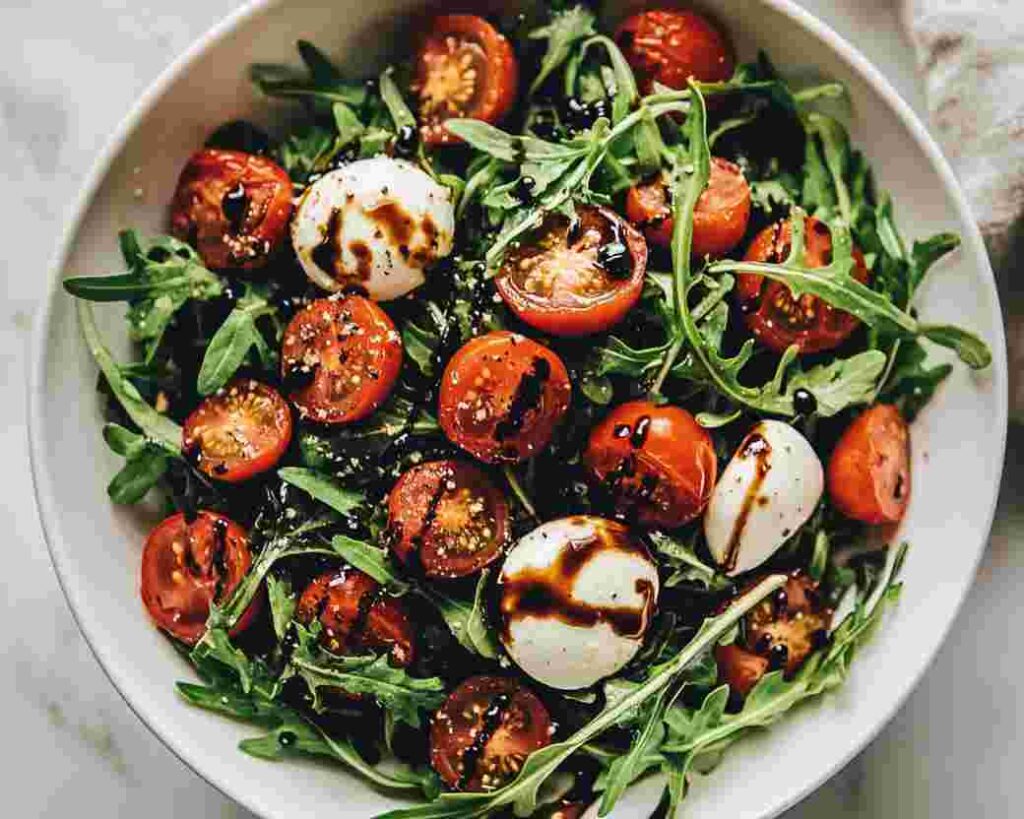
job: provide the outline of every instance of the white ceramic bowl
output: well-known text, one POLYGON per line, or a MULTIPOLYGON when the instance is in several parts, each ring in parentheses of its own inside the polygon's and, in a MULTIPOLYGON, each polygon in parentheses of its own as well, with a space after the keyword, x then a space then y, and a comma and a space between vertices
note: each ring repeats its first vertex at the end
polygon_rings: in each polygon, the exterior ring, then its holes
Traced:
MULTIPOLYGON (((118 269, 117 230, 132 225, 147 233, 165 231, 166 207, 180 166, 214 126, 236 116, 277 123, 291 109, 259 99, 246 78, 251 62, 292 62, 296 38, 312 39, 362 76, 408 44, 406 14, 425 5, 415 0, 339 3, 252 2, 211 31, 159 78, 117 130, 93 169, 50 275, 50 297, 42 309, 33 345, 29 395, 33 468, 42 520, 57 572, 82 630, 104 668, 133 709, 175 753, 220 789, 253 810, 266 816, 372 816, 394 803, 336 767, 301 762, 269 763, 244 756, 235 745, 252 730, 183 704, 174 693, 173 681, 189 676, 188 666, 146 619, 137 595, 137 565, 147 522, 144 512, 111 506, 104 487, 118 464, 101 440, 95 368, 80 340, 70 298, 58 289, 63 276, 118 269)), ((743 57, 762 46, 781 67, 811 66, 847 85, 853 103, 852 138, 869 154, 881 185, 892 192, 899 221, 912 237, 953 229, 965 238, 962 249, 933 272, 917 303, 929 320, 957 322, 980 332, 993 348, 993 366, 981 375, 959 368, 914 426, 914 495, 902 534, 914 544, 905 569, 906 590, 901 605, 860 658, 845 689, 800 711, 772 730, 738 745, 714 774, 696 783, 685 805, 687 817, 770 817, 787 808, 840 768, 889 720, 933 658, 966 592, 989 532, 1003 459, 1006 422, 1006 367, 1003 331, 994 280, 977 230, 952 174, 926 130, 884 79, 850 44, 788 0, 713 0, 705 4, 723 21, 743 57)), ((646 817, 661 785, 643 782, 614 815, 646 817)), ((114 351, 127 354, 121 305, 97 311, 114 351)))

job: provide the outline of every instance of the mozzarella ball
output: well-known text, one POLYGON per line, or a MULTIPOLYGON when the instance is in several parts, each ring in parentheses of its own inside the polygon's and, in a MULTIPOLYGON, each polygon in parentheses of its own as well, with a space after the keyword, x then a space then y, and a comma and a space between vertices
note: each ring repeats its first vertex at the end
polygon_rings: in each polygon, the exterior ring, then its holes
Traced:
POLYGON ((719 565, 730 575, 738 575, 759 566, 778 550, 810 517, 822 495, 824 483, 822 464, 809 442, 794 427, 782 422, 770 420, 758 423, 745 437, 720 478, 705 514, 704 530, 709 550, 719 565))
POLYGON ((438 183, 418 167, 406 161, 380 156, 355 162, 322 176, 306 190, 299 202, 292 223, 292 243, 299 261, 308 277, 319 286, 332 292, 353 286, 364 288, 372 299, 385 301, 404 296, 424 282, 426 268, 451 252, 454 233, 454 211, 451 191, 438 183))
POLYGON ((547 686, 564 690, 582 689, 618 671, 637 653, 655 610, 659 586, 657 567, 646 548, 623 525, 590 515, 548 521, 520 539, 507 555, 499 580, 502 640, 507 652, 525 673, 547 686))

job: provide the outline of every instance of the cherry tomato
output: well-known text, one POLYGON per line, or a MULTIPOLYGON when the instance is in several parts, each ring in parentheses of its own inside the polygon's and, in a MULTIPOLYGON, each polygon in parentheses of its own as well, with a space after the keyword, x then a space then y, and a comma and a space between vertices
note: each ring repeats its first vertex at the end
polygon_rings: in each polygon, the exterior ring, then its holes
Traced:
POLYGON ((397 380, 401 368, 403 351, 400 337, 389 317, 376 303, 356 294, 315 300, 293 317, 284 334, 281 357, 283 379, 290 399, 303 417, 324 424, 345 424, 363 419, 370 415, 387 399, 397 380))
POLYGON ((487 791, 496 789, 516 775, 529 754, 549 744, 553 729, 547 709, 534 693, 514 679, 494 676, 476 676, 466 680, 455 689, 432 719, 430 730, 431 764, 448 787, 465 791, 487 791))
POLYGON ((848 517, 870 524, 896 523, 902 519, 909 502, 911 485, 910 472, 910 439, 909 428, 898 410, 893 405, 876 405, 862 412, 842 434, 830 459, 827 472, 828 489, 833 503, 840 512, 848 517))
MULTIPOLYGON (((693 217, 692 253, 697 256, 723 256, 739 243, 746 231, 751 209, 751 191, 740 167, 719 157, 712 157, 709 184, 698 200, 693 217)), ((626 206, 627 217, 636 225, 643 229, 648 241, 668 249, 671 245, 674 223, 666 175, 662 174, 631 188, 627 193, 626 206)))
POLYGON ((521 335, 502 330, 471 339, 452 356, 442 378, 439 399, 439 424, 451 441, 484 462, 517 462, 534 456, 546 447, 569 405, 571 389, 568 373, 561 359, 549 349, 521 335))
POLYGON ((262 383, 248 379, 238 379, 204 400, 186 419, 183 430, 183 450, 195 463, 200 470, 214 478, 231 483, 241 482, 273 467, 283 456, 291 440, 293 423, 289 406, 276 390, 262 383))
POLYGON ((327 650, 337 654, 356 654, 368 652, 387 652, 393 665, 405 667, 412 664, 415 654, 415 631, 401 600, 387 595, 381 585, 367 574, 348 566, 324 573, 314 579, 303 591, 296 607, 296 618, 306 626, 318 619, 322 626, 321 641, 327 650))
POLYGON ((716 647, 715 654, 720 680, 728 684, 737 696, 744 697, 769 670, 783 670, 787 677, 793 676, 813 650, 822 646, 827 642, 833 612, 823 604, 817 583, 798 570, 790 575, 785 585, 771 597, 761 602, 746 617, 736 644, 716 647))
POLYGON ((405 563, 418 562, 427 576, 438 578, 457 578, 474 574, 500 557, 508 539, 508 506, 503 495, 478 467, 459 461, 445 460, 425 463, 412 468, 402 475, 392 489, 388 499, 388 529, 392 550, 405 563))
POLYGON ((252 269, 262 267, 285 240, 292 208, 293 185, 285 170, 268 158, 239 151, 207 148, 195 153, 181 172, 172 204, 170 229, 176 237, 193 245, 206 265, 213 269, 237 268, 252 269))
MULTIPOLYGON (((738 274, 736 291, 747 327, 759 341, 769 348, 780 353, 795 343, 800 353, 814 353, 830 350, 840 345, 859 325, 858 319, 844 311, 836 309, 810 294, 805 294, 795 301, 787 285, 755 274, 738 274)), ((748 261, 779 263, 790 253, 792 232, 789 220, 767 227, 754 238, 744 258, 748 261)), ((830 231, 826 223, 809 216, 805 222, 805 263, 812 267, 826 266, 831 262, 832 244, 830 231)), ((851 275, 862 283, 867 283, 869 275, 862 253, 854 247, 853 254, 855 265, 851 275)))
POLYGON ((412 85, 413 92, 417 96, 421 138, 427 145, 442 145, 461 141, 449 132, 443 123, 452 118, 470 118, 496 124, 508 111, 516 99, 518 80, 518 63, 509 41, 482 17, 467 14, 444 15, 435 19, 416 56, 416 77, 412 85))
MULTIPOLYGON (((145 543, 142 557, 140 590, 143 603, 157 626, 183 642, 194 645, 204 633, 211 603, 221 603, 232 594, 251 566, 251 557, 246 530, 225 516, 209 511, 201 511, 190 524, 181 512, 168 517, 151 531, 145 543)), ((260 606, 256 602, 242 616, 231 633, 238 634, 248 626, 260 606)))
POLYGON ((626 19, 618 28, 615 39, 636 75, 643 93, 650 93, 654 82, 676 89, 686 88, 688 78, 704 82, 716 82, 728 80, 733 75, 734 59, 731 46, 722 32, 703 16, 692 11, 664 9, 641 12, 626 19))
POLYGON ((581 819, 588 807, 585 803, 579 802, 564 802, 555 808, 553 812, 548 815, 548 819, 581 819))
POLYGON ((578 336, 604 331, 618 323, 638 301, 643 290, 647 258, 646 242, 639 232, 606 207, 578 207, 575 224, 563 214, 551 213, 533 235, 508 252, 496 279, 496 288, 508 306, 523 322, 543 332, 561 336, 578 336))
POLYGON ((619 514, 633 517, 645 525, 672 527, 680 526, 698 517, 708 504, 717 477, 717 460, 711 436, 685 409, 667 405, 659 406, 647 401, 633 401, 616 407, 592 430, 584 456, 584 463, 595 483, 607 489, 619 514))

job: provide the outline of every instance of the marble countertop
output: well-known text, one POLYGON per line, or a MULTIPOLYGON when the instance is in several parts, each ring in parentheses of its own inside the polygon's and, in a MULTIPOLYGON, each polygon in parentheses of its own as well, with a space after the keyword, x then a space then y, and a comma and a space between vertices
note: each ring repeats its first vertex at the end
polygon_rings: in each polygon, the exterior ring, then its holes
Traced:
MULTIPOLYGON (((6 297, 0 318, 0 377, 6 399, 0 405, 0 449, 5 453, 0 531, 7 531, 4 572, 0 576, 5 626, 0 633, 0 710, 5 736, 4 816, 59 817, 82 814, 157 819, 186 816, 229 817, 249 815, 181 764, 131 713, 101 671, 79 633, 56 582, 37 519, 28 471, 25 423, 25 365, 33 312, 43 291, 48 259, 87 169, 113 127, 156 74, 205 29, 236 6, 236 0, 159 0, 144 5, 108 0, 75 2, 7 0, 0 15, 0 166, 6 185, 5 250, 0 265, 6 297)), ((950 636, 922 684, 883 733, 840 774, 786 815, 788 819, 848 816, 899 818, 1019 815, 1024 751, 1024 702, 1018 680, 1024 672, 1024 641, 1012 629, 1024 606, 1024 465, 1024 429, 1011 427, 1004 483, 992 539, 976 581, 950 636)), ((913 71, 913 56, 896 28, 896 0, 805 0, 804 4, 865 51, 919 112, 924 105, 913 71)))

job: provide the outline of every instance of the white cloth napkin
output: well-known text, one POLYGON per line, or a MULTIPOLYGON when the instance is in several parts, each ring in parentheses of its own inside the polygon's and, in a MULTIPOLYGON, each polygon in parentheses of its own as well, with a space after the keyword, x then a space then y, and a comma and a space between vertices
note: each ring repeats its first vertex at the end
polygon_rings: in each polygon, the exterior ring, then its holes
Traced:
POLYGON ((932 128, 957 173, 986 241, 998 277, 1007 318, 1012 413, 1024 421, 1024 280, 1020 280, 1024 270, 1024 0, 901 0, 903 25, 916 52, 918 66, 922 74, 932 128))

